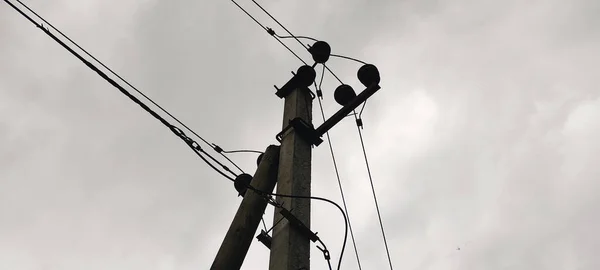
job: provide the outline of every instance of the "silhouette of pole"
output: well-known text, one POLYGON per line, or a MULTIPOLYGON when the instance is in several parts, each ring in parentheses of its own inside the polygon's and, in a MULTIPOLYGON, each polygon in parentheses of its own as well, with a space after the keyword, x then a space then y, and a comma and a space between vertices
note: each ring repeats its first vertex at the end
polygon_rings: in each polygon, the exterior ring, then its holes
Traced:
MULTIPOLYGON (((301 137, 294 129, 290 128, 282 135, 277 185, 277 194, 300 196, 311 196, 311 151, 312 145, 301 137)), ((269 270, 287 270, 310 269, 310 240, 298 230, 291 226, 286 218, 277 224, 275 223, 283 216, 279 213, 279 209, 275 209, 274 220, 275 227, 273 231, 269 265, 269 270)), ((308 123, 312 123, 312 100, 309 89, 305 87, 295 89, 285 96, 285 101, 283 119, 283 125, 284 131, 292 119, 299 117, 308 123)), ((290 211, 303 223, 310 229, 310 199, 278 197, 277 201, 290 211)))
MULTIPOLYGON (((254 190, 247 189, 243 199, 233 220, 218 252, 210 269, 213 270, 230 270, 240 269, 250 246, 253 240, 263 214, 267 205, 267 201, 263 195, 258 194, 254 190)), ((250 183, 251 186, 266 193, 272 193, 277 180, 277 174, 279 159, 279 153, 280 147, 272 145, 266 149, 264 154, 253 178, 250 183)))

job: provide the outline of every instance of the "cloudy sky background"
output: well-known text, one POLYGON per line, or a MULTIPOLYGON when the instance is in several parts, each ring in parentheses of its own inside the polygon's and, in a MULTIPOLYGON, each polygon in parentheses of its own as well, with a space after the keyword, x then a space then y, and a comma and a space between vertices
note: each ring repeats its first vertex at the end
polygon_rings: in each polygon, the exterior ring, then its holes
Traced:
MULTIPOLYGON (((260 1, 294 33, 327 40, 335 53, 353 56, 377 65, 382 74, 382 90, 370 99, 364 113, 364 135, 394 266, 398 269, 505 270, 548 269, 599 270, 600 228, 600 115, 600 2, 591 0, 501 1, 308 1, 260 1)), ((5 4, 0 5, 0 269, 127 269, 208 269, 240 201, 232 185, 201 162, 177 137, 5 4)), ((115 2, 92 0, 68 1, 28 0, 28 5, 207 139, 227 149, 264 149, 281 129, 282 101, 274 95, 273 84, 282 85, 301 63, 265 33, 229 1, 184 1, 126 0, 115 2)), ((355 126, 350 118, 332 129, 332 137, 363 269, 386 269, 387 262, 355 126)), ((313 231, 318 231, 337 263, 343 235, 343 220, 334 207, 313 201, 313 231)), ((313 194, 341 201, 327 145, 314 149, 313 194)), ((329 65, 344 82, 362 90, 355 76, 359 64, 332 58, 329 65)), ((267 269, 269 250, 254 241, 242 269, 267 269)), ((339 107, 331 98, 337 82, 327 75, 324 85, 326 115, 332 115, 339 107)), ((238 1, 260 20, 284 34, 249 1, 238 1)), ((255 154, 232 156, 248 171, 255 171, 255 154)), ((359 269, 349 241, 342 269, 359 269)), ((312 269, 326 269, 321 253, 313 247, 312 269)), ((289 44, 308 60, 310 56, 291 40, 289 44)), ((272 208, 267 209, 267 223, 271 222, 272 208)))

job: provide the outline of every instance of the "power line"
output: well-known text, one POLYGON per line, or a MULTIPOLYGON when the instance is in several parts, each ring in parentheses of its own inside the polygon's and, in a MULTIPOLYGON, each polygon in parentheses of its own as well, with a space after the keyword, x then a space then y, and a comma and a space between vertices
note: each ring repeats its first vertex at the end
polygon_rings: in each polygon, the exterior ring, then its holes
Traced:
POLYGON ((346 56, 334 54, 330 54, 331 57, 334 57, 341 58, 357 62, 363 64, 365 64, 366 66, 367 63, 361 60, 354 58, 346 56))
MULTIPOLYGON (((330 136, 328 132, 326 132, 326 135, 334 167, 342 200, 345 212, 348 218, 348 221, 351 238, 353 245, 357 262, 359 269, 362 269, 357 248, 350 219, 349 213, 346 202, 337 165, 336 159, 334 153, 330 136)), ((325 117, 322 103, 321 98, 323 97, 319 97, 318 100, 321 113, 324 122, 325 121, 325 117)), ((321 86, 323 81, 325 67, 323 67, 320 82, 318 86, 315 81, 315 86, 319 90, 321 90, 321 86)), ((322 91, 317 91, 320 93, 322 91)))
POLYGON ((114 75, 150 102, 172 118, 181 125, 205 143, 210 145, 210 143, 191 129, 181 122, 178 118, 174 116, 153 100, 115 72, 79 45, 65 34, 55 27, 41 16, 21 1, 19 0, 14 0, 16 1, 54 30, 56 31, 83 52, 109 71, 110 73, 114 75))
MULTIPOLYGON (((273 31, 271 29, 266 27, 261 23, 234 0, 230 0, 240 9, 249 17, 254 21, 262 28, 269 33, 272 33, 269 31, 273 31)), ((308 64, 290 48, 283 42, 279 39, 276 36, 272 35, 275 39, 291 53, 302 62, 306 65, 308 64)))
MULTIPOLYGON (((375 204, 378 218, 383 238, 386 251, 390 269, 393 269, 391 258, 384 229, 382 221, 379 207, 374 187, 373 180, 368 160, 364 142, 362 134, 361 128, 357 125, 358 132, 363 153, 370 183, 375 204)), ((360 119, 354 114, 356 120, 360 119)))
POLYGON ((282 28, 292 37, 299 43, 307 50, 308 50, 308 47, 303 43, 290 31, 274 17, 265 9, 257 2, 254 0, 250 0, 265 13, 273 20, 282 28))
POLYGON ((305 36, 283 36, 275 34, 275 36, 281 39, 295 38, 300 39, 307 39, 312 41, 317 42, 318 40, 314 38, 305 36))
MULTIPOLYGON (((300 44, 308 51, 309 47, 300 41, 299 38, 307 38, 312 40, 316 40, 316 39, 303 36, 296 36, 281 23, 264 8, 264 7, 254 0, 250 0, 274 21, 290 35, 288 36, 294 39, 300 44)), ((344 84, 343 83, 339 77, 328 67, 324 64, 323 64, 332 75, 342 84, 344 84)), ((264 29, 268 31, 272 36, 277 36, 273 30, 269 29, 270 30, 264 29)), ((259 23, 261 26, 263 25, 259 23)))
MULTIPOLYGON (((185 135, 183 131, 171 124, 141 101, 130 93, 114 80, 75 51, 42 25, 34 20, 11 2, 7 0, 3 0, 14 9, 49 36, 60 45, 81 61, 92 70, 96 72, 99 76, 109 83, 151 115, 167 127, 177 136, 181 139, 207 164, 216 171, 228 179, 233 180, 233 178, 229 177, 210 162, 201 154, 203 154, 220 166, 227 172, 228 172, 235 176, 235 174, 224 165, 202 149, 194 140, 185 135)), ((22 5, 53 28, 49 23, 36 13, 19 0, 16 0, 22 5)), ((199 135, 198 137, 202 139, 199 135)))
POLYGON ((232 151, 225 151, 223 152, 229 154, 236 153, 252 153, 263 154, 263 152, 255 150, 234 150, 232 151))
MULTIPOLYGON (((107 66, 103 62, 99 60, 93 55, 83 48, 69 37, 57 28, 28 6, 19 0, 15 0, 42 21, 58 33, 99 64, 130 87, 135 91, 162 111, 202 141, 210 146, 212 144, 210 143, 188 126, 157 103, 152 99, 107 66)), ((228 158, 223 155, 230 163, 243 172, 243 171, 238 165, 228 158)), ((217 149, 213 148, 215 151, 217 149)), ((5 0, 7 3, 9 2, 5 0)))

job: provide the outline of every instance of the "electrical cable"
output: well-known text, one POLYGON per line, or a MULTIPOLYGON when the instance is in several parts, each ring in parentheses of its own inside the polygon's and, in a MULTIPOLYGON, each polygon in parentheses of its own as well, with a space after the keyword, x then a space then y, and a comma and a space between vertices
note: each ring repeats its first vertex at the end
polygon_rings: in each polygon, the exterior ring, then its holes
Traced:
MULTIPOLYGON (((266 27, 255 18, 240 5, 234 0, 230 0, 248 16, 254 21, 262 28, 269 33, 270 33, 269 28, 266 27)), ((291 53, 302 62, 306 65, 308 64, 290 48, 283 42, 281 40, 274 36, 275 39, 291 53)))
POLYGON ((150 102, 172 118, 181 125, 205 143, 210 145, 210 143, 182 122, 176 117, 170 113, 160 105, 158 104, 148 96, 139 90, 125 79, 123 78, 102 62, 95 57, 90 53, 79 45, 69 37, 53 25, 47 21, 41 16, 21 1, 19 0, 15 0, 33 14, 40 19, 46 24, 56 31, 83 52, 109 71, 110 73, 114 75, 150 102))
POLYGON ((363 61, 359 60, 358 59, 346 56, 334 54, 330 54, 331 57, 343 58, 344 59, 355 61, 359 63, 364 64, 366 65, 367 63, 363 61))
MULTIPOLYGON (((281 23, 264 8, 259 3, 254 0, 250 0, 258 7, 274 21, 282 28, 293 38, 300 44, 308 51, 310 48, 299 40, 299 37, 296 36, 281 23)), ((343 83, 335 73, 328 67, 324 64, 323 64, 332 75, 342 84, 344 84, 343 83)), ((273 36, 275 33, 271 28, 271 32, 273 36)))
POLYGON ((254 150, 241 150, 225 151, 224 149, 223 153, 229 154, 236 153, 251 153, 262 154, 265 153, 260 151, 254 150))
POLYGON ((314 38, 305 36, 283 36, 275 34, 275 36, 281 39, 295 38, 302 39, 307 39, 313 41, 318 42, 318 40, 314 38))
POLYGON ((219 153, 221 156, 227 160, 237 168, 241 173, 245 173, 246 172, 242 169, 234 162, 228 157, 222 153, 219 153))
MULTIPOLYGON (((19 0, 15 0, 42 21, 58 33, 99 64, 130 87, 139 94, 181 125, 206 144, 211 145, 209 142, 168 111, 161 106, 152 99, 111 69, 93 55, 83 48, 69 37, 57 28, 28 6, 19 0)), ((243 170, 239 166, 229 159, 225 157, 230 163, 243 172, 243 170)), ((36 24, 38 23, 31 21, 36 24)), ((5 2, 10 3, 5 0, 5 2)), ((215 151, 217 150, 213 148, 215 151)))
MULTIPOLYGON (((228 168, 205 151, 193 140, 185 135, 183 131, 171 124, 141 101, 130 93, 105 73, 100 70, 90 62, 84 58, 78 53, 76 52, 42 25, 34 20, 11 2, 7 0, 3 0, 9 5, 36 26, 49 36, 60 45, 81 61, 92 70, 96 72, 102 78, 116 88, 122 93, 164 125, 170 129, 174 134, 186 142, 203 161, 220 174, 231 180, 234 180, 218 169, 203 156, 201 155, 204 154, 228 172, 234 175, 228 168)), ((29 10, 32 10, 18 0, 17 1, 29 10)), ((33 13, 45 22, 37 13, 33 13)))
MULTIPOLYGON (((348 220, 346 215, 343 209, 336 203, 328 199, 319 197, 309 196, 287 195, 281 194, 271 193, 267 195, 270 195, 280 197, 298 198, 303 199, 307 199, 318 200, 326 202, 336 206, 343 216, 345 225, 345 229, 344 238, 340 255, 337 269, 339 270, 341 266, 341 263, 343 258, 345 247, 347 242, 348 230, 348 220)), ((261 192, 255 189, 254 188, 255 191, 260 193, 261 192)), ((261 193, 265 194, 264 192, 261 193)))
POLYGON ((293 34, 282 24, 275 18, 265 9, 257 2, 254 0, 250 0, 265 13, 282 28, 292 37, 299 43, 307 50, 310 49, 304 44, 293 34))
MULTIPOLYGON (((326 198, 311 196, 289 195, 275 193, 265 192, 257 189, 250 184, 246 184, 245 187, 255 192, 260 195, 264 196, 270 200, 269 196, 283 197, 292 198, 306 199, 317 200, 329 203, 337 207, 344 219, 345 230, 344 233, 344 238, 341 249, 340 256, 337 269, 340 270, 341 264, 347 241, 348 231, 348 220, 346 214, 343 209, 339 205, 333 201, 326 198)), ((283 206, 277 203, 274 203, 276 207, 282 208, 283 206)), ((282 220, 280 220, 273 226, 275 226, 282 220)), ((235 181, 234 179, 228 178, 231 181, 235 181)))
MULTIPOLYGON (((362 134, 361 128, 357 125, 357 127, 359 135, 363 153, 365 161, 369 179, 374 200, 381 230, 384 242, 385 247, 390 268, 391 269, 393 269, 391 258, 384 229, 382 221, 379 207, 374 187, 373 180, 369 164, 365 147, 364 140, 362 134)), ((356 115, 355 116, 356 121, 358 119, 356 115)))
POLYGON ((365 107, 366 105, 367 100, 366 99, 363 103, 363 105, 358 115, 358 118, 361 119, 362 119, 362 115, 365 107))
MULTIPOLYGON (((334 153, 330 136, 328 132, 326 132, 326 135, 331 155, 336 176, 344 208, 345 211, 348 218, 349 229, 353 246, 354 248, 356 258, 359 269, 362 269, 357 248, 356 243, 354 236, 346 201, 342 186, 336 159, 334 153)), ((321 98, 318 99, 321 114, 324 122, 325 120, 324 110, 322 104, 321 98)), ((320 82, 317 89, 321 90, 321 86, 323 81, 325 67, 324 66, 322 70, 320 82)), ((316 82, 315 83, 315 87, 317 87, 316 82)))
POLYGON ((332 267, 330 259, 330 255, 328 250, 324 242, 319 238, 318 237, 318 242, 324 247, 322 248, 321 248, 317 246, 318 249, 323 252, 325 259, 328 265, 329 270, 332 270, 332 267))

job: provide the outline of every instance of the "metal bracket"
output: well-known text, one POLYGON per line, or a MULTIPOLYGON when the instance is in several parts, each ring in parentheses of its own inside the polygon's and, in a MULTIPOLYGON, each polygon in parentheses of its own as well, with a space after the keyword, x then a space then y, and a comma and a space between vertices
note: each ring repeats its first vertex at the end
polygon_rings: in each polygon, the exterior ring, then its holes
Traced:
POLYGON ((280 214, 290 222, 290 225, 297 229, 309 239, 313 242, 315 242, 319 240, 319 238, 316 233, 312 232, 310 229, 288 210, 284 208, 280 209, 280 214))
POLYGON ((272 237, 267 234, 268 233, 263 230, 261 230, 261 233, 255 238, 257 238, 259 242, 263 243, 268 249, 271 249, 272 239, 272 237))
POLYGON ((276 135, 276 139, 281 143, 283 139, 285 133, 292 128, 297 132, 300 137, 310 143, 316 146, 320 145, 324 141, 319 137, 321 137, 314 128, 301 118, 298 117, 291 120, 286 128, 284 128, 281 132, 276 135))

